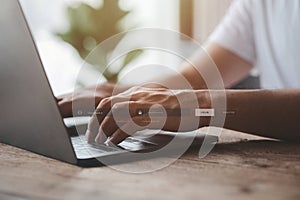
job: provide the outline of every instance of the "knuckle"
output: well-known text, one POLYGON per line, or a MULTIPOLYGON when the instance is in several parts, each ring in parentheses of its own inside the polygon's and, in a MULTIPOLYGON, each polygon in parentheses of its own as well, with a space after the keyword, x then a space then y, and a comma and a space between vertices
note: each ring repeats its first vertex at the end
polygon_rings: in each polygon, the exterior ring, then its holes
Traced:
POLYGON ((124 108, 124 106, 125 108, 124 103, 117 103, 112 106, 113 111, 115 109, 124 108))
POLYGON ((109 97, 107 98, 103 98, 105 99, 101 100, 98 106, 98 108, 105 107, 107 107, 111 105, 111 98, 109 97))
POLYGON ((132 97, 137 98, 147 97, 149 94, 148 92, 144 91, 135 91, 132 95, 132 97))

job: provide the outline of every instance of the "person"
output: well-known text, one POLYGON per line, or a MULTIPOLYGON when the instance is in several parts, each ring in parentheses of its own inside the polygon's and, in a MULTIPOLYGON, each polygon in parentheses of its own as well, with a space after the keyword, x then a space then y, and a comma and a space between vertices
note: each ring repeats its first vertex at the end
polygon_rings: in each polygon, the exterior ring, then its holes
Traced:
MULTIPOLYGON (((300 11, 300 0, 236 0, 232 4, 228 12, 220 24, 209 38, 205 45, 205 49, 216 65, 222 77, 225 87, 229 88, 247 75, 255 66, 259 70, 262 90, 225 90, 228 111, 235 111, 225 117, 224 128, 236 130, 261 136, 290 141, 300 141, 300 128, 299 124, 300 114, 300 11)), ((114 108, 121 108, 128 103, 131 120, 120 125, 108 112, 100 114, 94 113, 88 126, 86 137, 89 142, 95 141, 99 143, 106 141, 117 144, 124 140, 129 135, 127 131, 135 132, 150 124, 145 118, 137 115, 135 111, 139 108, 149 109, 154 105, 158 104, 166 109, 180 109, 180 105, 184 104, 188 107, 191 103, 189 98, 183 98, 192 95, 196 97, 200 108, 211 108, 213 101, 218 101, 221 95, 219 90, 212 91, 207 88, 204 80, 196 70, 209 72, 206 59, 199 55, 197 69, 186 63, 182 66, 178 75, 166 77, 162 80, 157 80, 158 85, 150 85, 146 87, 133 87, 128 90, 120 88, 116 95, 111 95, 116 85, 105 83, 95 87, 87 88, 74 94, 65 95, 58 98, 59 106, 64 117, 72 116, 72 103, 77 102, 83 102, 94 98, 98 110, 110 110, 114 108), (183 88, 179 80, 179 76, 186 78, 193 89, 183 88), (140 129, 130 129, 134 124, 138 124, 140 129), (181 98, 181 103, 177 98, 181 98)), ((159 123, 163 130, 178 131, 178 125, 183 119, 179 116, 168 116, 163 124, 159 123)), ((208 126, 213 116, 204 120, 194 116, 187 119, 196 123, 198 128, 208 126)), ((190 131, 194 126, 187 126, 179 131, 190 131)))

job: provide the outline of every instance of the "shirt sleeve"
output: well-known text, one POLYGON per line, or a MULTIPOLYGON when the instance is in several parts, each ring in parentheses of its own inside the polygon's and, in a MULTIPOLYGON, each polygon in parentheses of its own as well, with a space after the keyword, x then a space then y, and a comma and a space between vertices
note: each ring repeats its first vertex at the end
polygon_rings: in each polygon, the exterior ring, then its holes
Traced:
POLYGON ((253 2, 250 0, 235 0, 232 4, 222 21, 211 35, 208 40, 209 42, 213 42, 230 51, 234 53, 254 65, 256 60, 255 45, 252 13, 253 7, 253 2))

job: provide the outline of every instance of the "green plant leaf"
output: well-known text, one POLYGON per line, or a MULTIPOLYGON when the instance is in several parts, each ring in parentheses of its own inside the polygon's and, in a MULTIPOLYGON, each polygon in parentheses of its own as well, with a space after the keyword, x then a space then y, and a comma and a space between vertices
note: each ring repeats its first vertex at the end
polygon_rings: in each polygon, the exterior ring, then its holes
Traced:
MULTIPOLYGON (((62 33, 57 33, 56 35, 76 49, 82 59, 86 59, 86 58, 96 46, 112 36, 124 31, 120 25, 121 20, 131 12, 122 10, 119 6, 119 0, 103 0, 103 7, 95 8, 85 3, 81 3, 76 7, 68 7, 67 11, 69 24, 69 31, 62 33)), ((122 65, 119 71, 113 73, 105 70, 108 60, 107 58, 110 53, 117 45, 123 37, 114 40, 104 51, 93 53, 94 55, 90 56, 86 61, 92 65, 96 69, 103 73, 103 74, 108 81, 116 81, 119 73, 124 68, 132 61, 136 59, 141 54, 142 50, 136 50, 131 52, 126 56, 122 65)))
POLYGON ((139 57, 143 52, 143 50, 139 49, 135 50, 134 50, 128 53, 125 58, 121 67, 120 70, 124 69, 128 64, 139 57))

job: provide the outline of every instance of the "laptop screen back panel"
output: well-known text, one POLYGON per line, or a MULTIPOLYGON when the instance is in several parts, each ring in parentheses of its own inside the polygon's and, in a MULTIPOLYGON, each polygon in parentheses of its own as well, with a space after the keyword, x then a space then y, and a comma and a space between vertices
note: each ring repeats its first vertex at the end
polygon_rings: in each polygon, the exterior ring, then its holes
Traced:
POLYGON ((29 29, 20 6, 18 0, 1 0, 0 13, 0 141, 9 144, 34 152, 71 163, 77 162, 71 143, 61 117, 57 104, 50 87, 29 29))

